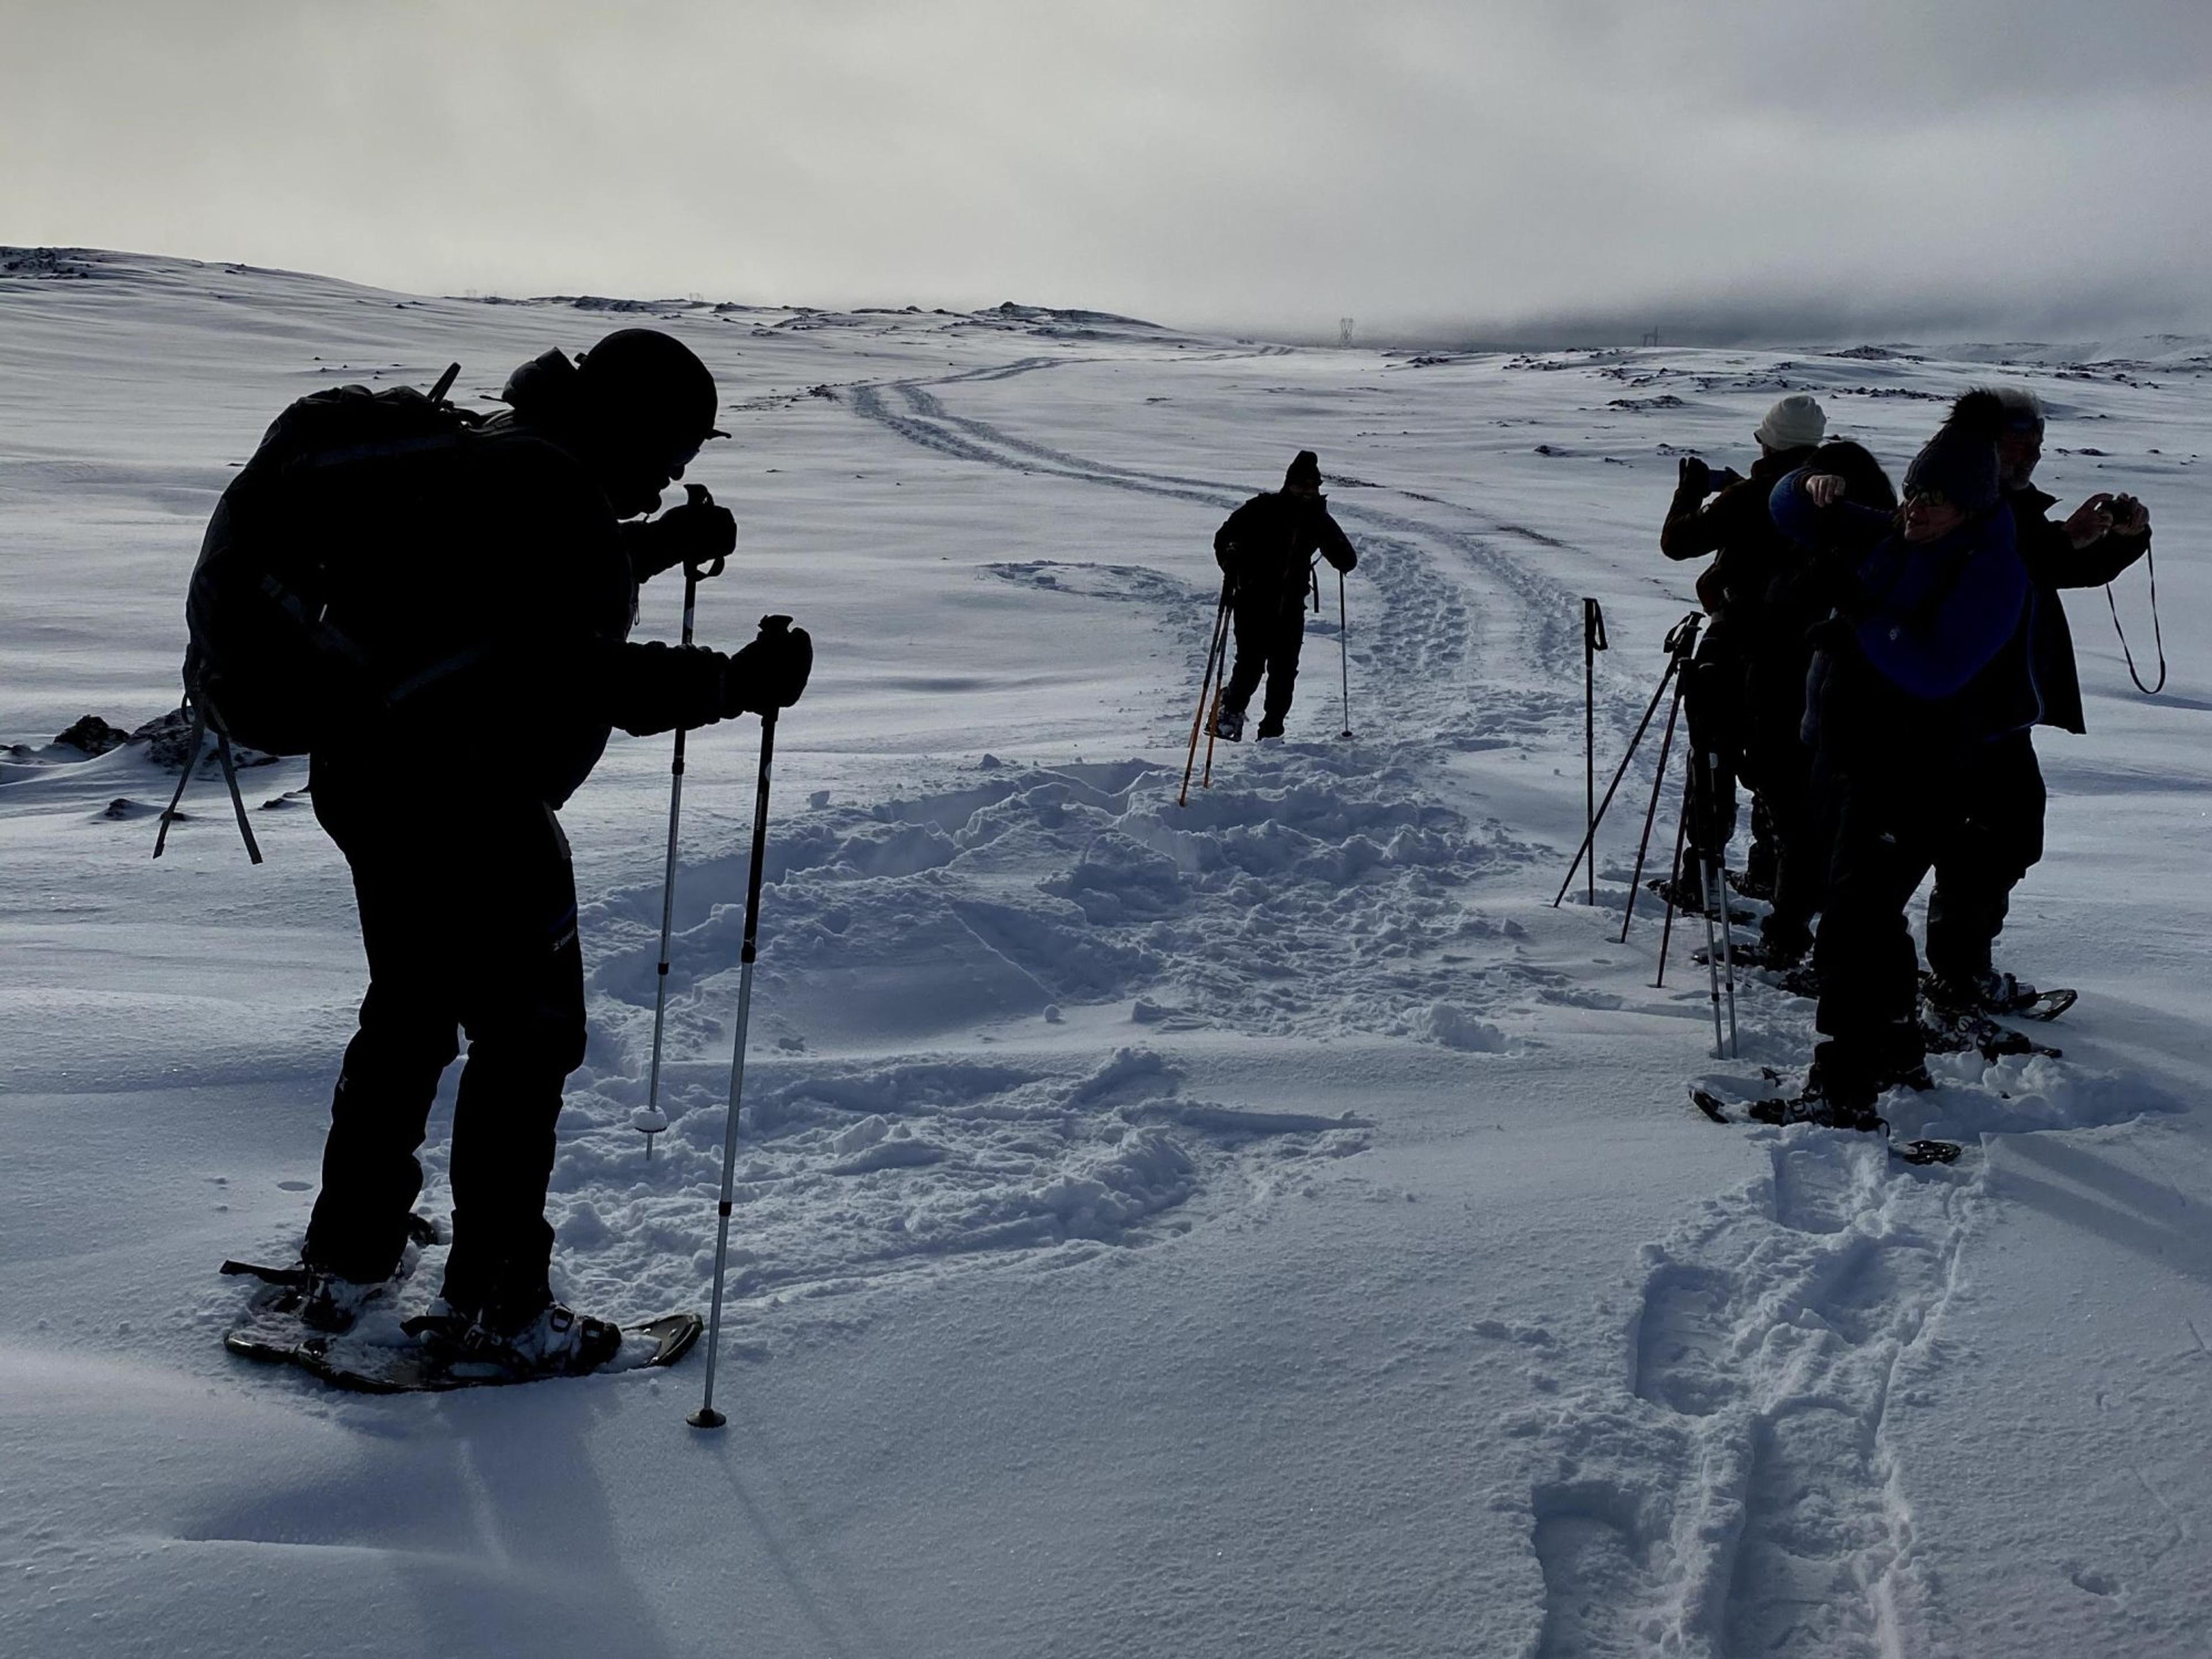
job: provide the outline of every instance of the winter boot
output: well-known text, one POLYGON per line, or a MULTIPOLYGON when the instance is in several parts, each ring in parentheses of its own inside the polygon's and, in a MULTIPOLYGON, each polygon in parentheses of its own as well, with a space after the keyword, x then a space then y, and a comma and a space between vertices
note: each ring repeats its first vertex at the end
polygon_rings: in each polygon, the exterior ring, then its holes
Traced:
POLYGON ((1243 709, 1224 706, 1218 708, 1211 729, 1212 736, 1232 744, 1242 740, 1246 711, 1243 709))
POLYGON ((1973 975, 1948 976, 1923 974, 1922 989, 1933 1014, 1954 1019, 1968 1015, 2010 1013, 2034 1004, 2039 995, 2034 987, 2021 982, 2011 973, 1991 969, 1973 975))
POLYGON ((1662 900, 1670 902, 1678 912, 1688 915, 1700 915, 1707 910, 1707 904, 1701 864, 1686 854, 1679 875, 1671 880, 1665 877, 1655 878, 1647 882, 1647 888, 1662 900))
POLYGON ((1264 715, 1255 732, 1255 741, 1282 738, 1285 732, 1285 723, 1281 717, 1272 714, 1264 715))
POLYGON ((349 1279, 303 1260, 299 1267, 304 1281, 295 1314, 302 1324, 319 1332, 337 1335, 350 1329, 369 1304, 381 1297, 393 1282, 393 1277, 368 1281, 349 1279))
POLYGON ((520 1319, 510 1313, 483 1316, 461 1340, 466 1359, 490 1363, 518 1374, 574 1375, 594 1370, 613 1356, 623 1340, 618 1325, 578 1315, 559 1302, 552 1302, 520 1319))

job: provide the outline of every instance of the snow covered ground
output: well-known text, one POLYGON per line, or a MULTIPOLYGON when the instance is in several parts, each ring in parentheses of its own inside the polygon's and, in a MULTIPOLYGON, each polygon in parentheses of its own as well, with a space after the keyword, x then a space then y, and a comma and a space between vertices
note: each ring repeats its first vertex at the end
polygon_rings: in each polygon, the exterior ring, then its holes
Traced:
MULTIPOLYGON (((289 274, 132 256, 0 257, 0 1646, 23 1655, 1947 1655, 2212 1653, 2212 1044, 2208 725, 2212 343, 2191 340, 1795 353, 1659 349, 1463 356, 1282 349, 1021 307, 969 314, 415 298, 289 274), (813 629, 820 667, 781 733, 718 1437, 686 1428, 702 1367, 427 1400, 356 1400, 227 1357, 225 1255, 288 1260, 313 1194, 328 1087, 363 981, 344 871, 280 762, 246 777, 269 863, 249 869, 212 781, 154 865, 152 818, 171 781, 138 743, 90 758, 48 739, 88 712, 131 727, 173 707, 183 580, 216 492, 288 399, 341 380, 426 385, 453 358, 478 402, 524 357, 642 319, 677 331, 716 368, 733 434, 693 471, 738 514, 741 556, 701 598, 700 637, 734 645, 771 609, 813 629), (1604 602, 1614 648, 1598 662, 1601 765, 1633 730, 1694 574, 1656 551, 1679 452, 1743 462, 1765 404, 1802 388, 1899 471, 1956 390, 1978 378, 2033 384, 2053 408, 2043 483, 2064 499, 2125 487, 2152 507, 2176 662, 2162 696, 2134 694, 2097 594, 2073 598, 2092 734, 2045 734, 2052 851, 2021 892, 2001 955, 2024 978, 2081 988, 2055 1060, 1942 1060, 1936 1092, 1892 1101, 1899 1131, 1966 1140, 1955 1168, 1908 1170, 1863 1137, 1713 1127, 1685 1103, 1684 1078, 1711 1068, 1706 993, 1682 940, 1656 990, 1656 909, 1615 943, 1648 770, 1634 772, 1601 838, 1599 905, 1549 906, 1582 825, 1580 596, 1604 602), (1211 532, 1303 446, 1316 449, 1363 562, 1349 583, 1352 740, 1341 740, 1334 597, 1313 624, 1290 743, 1223 750, 1212 790, 1174 801, 1217 586, 1211 532)), ((584 901, 592 1042, 570 1091, 554 1190, 557 1282, 589 1311, 631 1318, 703 1302, 709 1280, 756 727, 694 736, 672 995, 671 1131, 649 1164, 628 1121, 646 1086, 667 744, 619 739, 568 815, 584 901)), ((1738 1072, 1802 1060, 1810 1008, 1747 983, 1738 1072)), ((2141 662, 2149 616, 2140 569, 2118 592, 2141 662)), ((673 636, 678 592, 648 589, 641 632, 673 636)))

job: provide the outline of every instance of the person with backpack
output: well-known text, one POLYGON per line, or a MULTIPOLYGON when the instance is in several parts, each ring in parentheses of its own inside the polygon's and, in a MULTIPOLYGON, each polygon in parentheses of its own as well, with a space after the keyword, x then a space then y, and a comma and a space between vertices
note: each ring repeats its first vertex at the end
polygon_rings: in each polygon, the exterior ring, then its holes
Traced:
POLYGON ((2013 517, 2001 501, 1997 456, 2003 410, 1988 392, 1968 392, 1910 465, 1896 514, 1852 502, 1844 477, 1803 467, 1776 486, 1771 511, 1784 533, 1820 553, 1839 604, 1820 628, 1809 689, 1816 787, 1832 809, 1832 850, 1813 960, 1820 987, 1815 1024, 1822 1033, 1798 1108, 1812 1120, 1857 1129, 1878 1127, 1874 1104, 1887 1086, 1926 1086, 1917 960, 1905 908, 1923 877, 1968 839, 1983 775, 2008 738, 2033 724, 2040 702, 2027 644, 2033 623, 2033 586, 2016 550, 2013 517))
MULTIPOLYGON (((1973 833, 1936 864, 1928 911, 1926 946, 1930 1002, 1938 1012, 1954 1015, 2008 1011, 2036 993, 1993 966, 1992 949, 2008 914, 2010 892, 2042 857, 2047 793, 2029 729, 2001 739, 1978 773, 1978 797, 1970 816, 1973 833)), ((2107 585, 2150 550, 2148 509, 2133 497, 2099 492, 2060 523, 2046 516, 2057 501, 2032 483, 2045 429, 2041 401, 2027 387, 2007 386, 1989 392, 2003 412, 1998 453, 2003 501, 2013 520, 2020 556, 2034 586, 2033 631, 2028 643, 2041 702, 2036 723, 2082 734, 2086 726, 2078 669, 2060 590, 2107 585)))
POLYGON ((1356 568, 1357 551, 1328 512, 1316 453, 1301 450, 1289 465, 1281 490, 1257 495, 1240 507, 1219 527, 1213 540, 1216 557, 1228 584, 1237 655, 1216 711, 1212 732, 1225 741, 1241 741, 1249 701, 1265 675, 1267 693, 1255 741, 1281 737, 1292 701, 1304 633, 1305 608, 1317 556, 1344 574, 1356 568))
MULTIPOLYGON (((1701 912, 1708 907, 1701 873, 1709 862, 1719 862, 1736 826, 1736 787, 1750 720, 1746 680, 1763 624, 1763 598, 1783 559, 1785 544, 1770 519, 1766 504, 1776 483, 1805 462, 1825 434, 1826 417, 1819 402, 1806 393, 1790 393, 1773 403, 1753 433, 1760 452, 1747 477, 1714 470, 1698 456, 1686 456, 1680 464, 1678 486, 1661 529, 1661 551, 1672 561, 1714 556, 1696 583, 1698 599, 1712 618, 1686 678, 1684 698, 1695 763, 1691 767, 1685 854, 1674 901, 1682 909, 1701 912)), ((1771 897, 1776 874, 1776 845, 1768 811, 1754 794, 1753 842, 1741 885, 1753 896, 1771 897)))
MULTIPOLYGON (((1822 526, 1823 544, 1808 548, 1783 536, 1759 608, 1760 626, 1750 646, 1746 680, 1747 704, 1741 753, 1741 775, 1765 810, 1776 858, 1772 896, 1755 944, 1736 948, 1736 963, 1788 970, 1798 967, 1812 946, 1814 919, 1821 908, 1832 840, 1830 819, 1814 787, 1814 756, 1804 737, 1808 680, 1815 651, 1812 635, 1836 604, 1832 538, 1843 526, 1822 526)), ((1875 456, 1849 440, 1822 444, 1805 462, 1806 471, 1841 480, 1840 501, 1893 515, 1899 505, 1896 490, 1875 456)))
POLYGON ((259 624, 298 623, 299 705, 316 710, 305 738, 314 814, 349 862, 371 981, 334 1090, 321 1186, 302 1246, 303 1319, 325 1330, 344 1330, 399 1268, 422 1177, 416 1157, 442 1073, 469 1040, 453 1111, 452 1246, 441 1291, 422 1327, 464 1352, 523 1373, 582 1369, 606 1357, 620 1334, 555 1302, 549 1280, 553 1230, 544 1217, 565 1078, 584 1058, 586 1029, 575 885, 558 810, 590 774, 616 726, 638 736, 790 707, 806 687, 812 647, 805 629, 769 629, 737 653, 629 641, 640 583, 664 568, 717 562, 735 546, 734 520, 703 498, 646 520, 714 430, 717 389, 706 366, 670 334, 626 328, 573 360, 554 349, 519 368, 505 386, 507 410, 486 421, 442 414, 419 394, 323 393, 289 410, 219 504, 195 579, 188 683, 217 730, 254 743, 259 721, 283 726, 283 699, 255 681, 255 656, 237 648, 254 585, 234 573, 265 569, 258 590, 313 601, 264 610, 259 624))

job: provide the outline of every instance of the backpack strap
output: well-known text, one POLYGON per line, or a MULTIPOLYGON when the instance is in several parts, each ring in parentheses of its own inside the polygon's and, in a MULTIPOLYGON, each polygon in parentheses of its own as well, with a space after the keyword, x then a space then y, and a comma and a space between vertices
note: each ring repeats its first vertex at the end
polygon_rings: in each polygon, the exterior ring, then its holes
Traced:
POLYGON ((170 802, 161 813, 153 856, 156 860, 162 856, 169 828, 198 763, 206 732, 205 705, 197 696, 188 696, 187 700, 193 710, 193 721, 185 762, 170 802))
POLYGON ((171 800, 161 814, 153 857, 158 859, 162 855, 171 823, 179 816, 179 806, 202 757, 205 738, 211 726, 216 734, 218 757, 241 836, 252 863, 258 866, 264 860, 250 826, 237 779, 235 764, 228 733, 218 714, 204 695, 194 694, 187 697, 194 715, 185 761, 171 800))
POLYGON ((216 726, 219 758, 239 829, 251 862, 258 866, 264 860, 250 826, 239 785, 230 741, 227 732, 218 722, 216 726))

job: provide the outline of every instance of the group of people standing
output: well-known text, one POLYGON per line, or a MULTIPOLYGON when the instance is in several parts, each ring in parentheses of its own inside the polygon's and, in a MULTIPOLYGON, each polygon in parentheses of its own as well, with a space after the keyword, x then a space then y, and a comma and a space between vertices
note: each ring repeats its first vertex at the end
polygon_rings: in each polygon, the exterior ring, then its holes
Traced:
POLYGON ((2012 890, 2043 854, 2045 793, 2031 733, 2038 725, 2085 730, 2078 677, 2060 590, 2106 584, 2148 551, 2148 513, 2130 496, 2098 493, 2061 521, 2049 517, 2056 500, 2033 484, 2046 419, 2033 392, 2008 385, 1966 392, 1905 471, 1901 492, 1863 446, 1827 440, 1826 411, 1807 393, 1783 397, 1756 428, 1760 456, 1743 477, 1688 456, 1662 532, 1662 550, 1677 561, 1713 555, 1697 590, 1711 621, 1685 683, 1694 765, 1686 810, 1686 852, 1674 896, 1688 908, 1710 908, 1698 874, 1735 834, 1738 781, 1751 792, 1753 836, 1741 890, 1771 902, 1752 959, 1801 974, 1808 952, 1821 1034, 1805 1092, 1814 1114, 1842 1123, 1864 1122, 1884 1088, 1926 1082, 1921 996, 1950 1018, 2015 1007, 2025 990, 1992 964, 2012 890), (1905 907, 1931 869, 1924 988, 1905 907))

